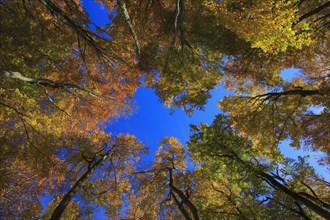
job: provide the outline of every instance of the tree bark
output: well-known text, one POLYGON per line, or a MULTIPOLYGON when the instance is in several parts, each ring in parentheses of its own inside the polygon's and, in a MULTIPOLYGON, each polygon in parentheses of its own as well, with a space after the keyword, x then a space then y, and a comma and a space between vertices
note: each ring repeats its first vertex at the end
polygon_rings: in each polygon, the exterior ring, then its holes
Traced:
POLYGON ((184 207, 183 204, 179 202, 179 201, 176 197, 174 192, 172 191, 170 192, 174 200, 182 214, 184 215, 185 219, 186 220, 192 220, 187 212, 184 207))

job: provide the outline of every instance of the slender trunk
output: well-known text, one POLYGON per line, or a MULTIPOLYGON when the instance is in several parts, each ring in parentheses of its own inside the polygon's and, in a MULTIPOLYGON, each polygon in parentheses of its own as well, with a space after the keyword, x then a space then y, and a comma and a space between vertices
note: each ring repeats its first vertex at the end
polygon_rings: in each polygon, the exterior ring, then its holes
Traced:
POLYGON ((141 51, 140 47, 140 43, 139 41, 136 33, 132 23, 128 12, 126 6, 125 2, 122 0, 117 0, 118 4, 123 14, 124 14, 125 20, 128 26, 133 37, 136 48, 136 52, 137 52, 138 59, 140 59, 141 51))
POLYGON ((281 191, 294 200, 300 202, 320 216, 321 216, 326 219, 330 219, 330 212, 324 209, 320 206, 316 204, 312 201, 300 195, 287 187, 279 182, 272 176, 258 169, 256 169, 245 161, 240 158, 235 152, 230 149, 226 147, 226 149, 230 151, 236 160, 243 164, 246 167, 250 170, 258 177, 264 180, 270 184, 273 188, 281 191))
POLYGON ((185 219, 186 220, 192 220, 187 212, 184 207, 182 203, 180 203, 178 199, 177 199, 175 195, 171 190, 171 194, 174 200, 182 214, 184 215, 185 219))
POLYGON ((330 2, 327 2, 322 5, 307 13, 300 17, 298 23, 305 19, 314 15, 327 8, 330 7, 330 2))
POLYGON ((61 201, 58 205, 54 210, 51 216, 50 220, 59 220, 61 216, 72 199, 80 189, 83 183, 94 171, 103 161, 109 157, 112 151, 110 149, 103 157, 90 166, 89 164, 88 169, 81 177, 80 177, 74 185, 65 195, 61 201))
POLYGON ((74 185, 65 195, 61 201, 55 209, 52 214, 50 219, 52 220, 56 220, 60 219, 61 216, 64 211, 70 202, 71 200, 76 194, 79 190, 83 182, 87 179, 91 172, 91 169, 88 169, 78 180, 74 185))
POLYGON ((183 203, 188 207, 192 214, 194 220, 199 220, 198 210, 197 209, 194 205, 184 194, 184 193, 173 185, 172 171, 173 170, 169 169, 170 179, 169 186, 172 191, 178 195, 183 203))
POLYGON ((268 174, 264 172, 260 171, 255 171, 258 176, 272 184, 272 186, 281 191, 296 201, 300 202, 312 210, 317 214, 321 216, 326 219, 330 219, 330 212, 329 212, 321 207, 310 200, 304 197, 293 191, 277 181, 275 178, 268 174))

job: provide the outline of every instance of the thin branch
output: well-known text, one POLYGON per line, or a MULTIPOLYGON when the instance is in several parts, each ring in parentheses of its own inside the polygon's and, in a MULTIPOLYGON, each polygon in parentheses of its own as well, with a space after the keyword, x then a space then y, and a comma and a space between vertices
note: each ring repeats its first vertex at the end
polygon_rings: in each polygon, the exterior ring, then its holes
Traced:
POLYGON ((47 96, 47 98, 55 107, 56 108, 60 111, 66 114, 67 115, 71 118, 74 118, 70 115, 72 114, 70 114, 63 109, 58 106, 55 102, 49 95, 47 88, 43 87, 45 92, 47 96))
POLYGON ((174 26, 175 33, 177 30, 178 22, 178 18, 181 12, 180 11, 180 1, 182 0, 177 0, 176 7, 176 12, 174 26))
POLYGON ((229 204, 233 205, 238 213, 237 215, 241 216, 243 220, 247 218, 243 215, 243 213, 237 205, 235 201, 232 200, 232 192, 230 188, 225 184, 224 185, 228 190, 230 194, 231 195, 228 195, 224 192, 218 189, 214 186, 212 182, 211 181, 211 186, 213 190, 222 194, 228 199, 229 203, 229 204))
POLYGON ((96 193, 91 190, 89 190, 87 191, 93 195, 101 195, 106 193, 111 190, 112 187, 109 187, 109 188, 103 191, 96 193))
POLYGON ((167 168, 158 168, 160 169, 145 170, 134 172, 131 174, 141 174, 154 173, 167 170, 167 168))
POLYGON ((290 90, 281 92, 272 92, 259 95, 255 96, 251 98, 252 100, 255 99, 264 98, 265 101, 269 100, 270 101, 275 101, 282 96, 291 95, 299 95, 303 97, 309 96, 320 95, 322 96, 326 94, 324 94, 319 90, 309 90, 298 89, 294 90, 290 90))

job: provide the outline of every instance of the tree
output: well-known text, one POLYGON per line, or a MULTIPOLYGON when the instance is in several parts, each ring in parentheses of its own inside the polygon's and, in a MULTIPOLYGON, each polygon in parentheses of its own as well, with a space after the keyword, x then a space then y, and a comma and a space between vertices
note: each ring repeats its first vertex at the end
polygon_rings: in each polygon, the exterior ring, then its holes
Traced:
MULTIPOLYGON (((259 149, 269 156, 277 151, 278 143, 289 138, 292 146, 299 148, 303 145, 307 149, 329 153, 329 148, 326 144, 329 140, 328 114, 329 108, 328 61, 325 57, 329 56, 329 40, 325 37, 328 33, 327 25, 328 21, 327 11, 330 5, 325 1, 314 1, 313 3, 305 1, 264 1, 260 3, 256 1, 225 1, 219 4, 213 1, 206 1, 206 8, 215 14, 215 15, 224 26, 234 32, 240 37, 252 45, 247 48, 241 48, 240 53, 230 57, 224 65, 224 69, 226 73, 223 81, 226 88, 235 93, 220 101, 219 107, 233 119, 233 125, 238 133, 253 140, 255 148, 259 149), (283 69, 294 67, 299 71, 299 76, 289 81, 286 76, 280 75, 283 69), (257 14, 256 11, 263 11, 257 14)), ((324 163, 329 163, 329 157, 327 156, 319 162, 324 163)))
POLYGON ((308 3, 304 1, 275 1, 271 0, 265 1, 246 1, 228 0, 220 3, 216 1, 205 1, 206 8, 212 11, 227 28, 238 34, 239 37, 251 43, 251 48, 260 48, 264 52, 277 53, 286 51, 290 47, 294 49, 300 49, 305 46, 309 46, 313 40, 313 31, 318 28, 319 22, 322 25, 326 24, 326 9, 330 6, 328 2, 324 1, 316 1, 312 3, 308 3), (312 9, 314 10, 308 11, 306 11, 312 9))
MULTIPOLYGON (((228 113, 233 120, 233 125, 238 133, 250 138, 254 143, 256 148, 263 148, 267 146, 268 152, 271 153, 273 149, 276 149, 279 143, 286 139, 291 139, 291 145, 295 147, 300 148, 302 144, 312 150, 320 150, 328 154, 330 149, 326 146, 329 139, 329 130, 327 125, 329 120, 329 106, 328 77, 326 72, 323 68, 327 61, 323 62, 322 55, 318 64, 312 62, 302 67, 301 71, 302 77, 296 78, 289 82, 281 80, 272 86, 260 88, 255 82, 249 84, 242 90, 245 94, 229 96, 219 102, 219 107, 228 113)), ((326 157, 323 162, 328 163, 330 158, 326 157)))
MULTIPOLYGON (((111 52, 111 43, 109 39, 102 37, 89 29, 90 22, 87 15, 77 1, 68 0, 62 3, 50 1, 23 2, 19 1, 5 1, 1 6, 1 15, 9 19, 1 21, 3 45, 1 52, 0 74, 1 78, 1 94, 2 98, 1 107, 1 118, 4 122, 8 119, 18 124, 23 124, 27 129, 18 129, 18 131, 28 131, 30 127, 46 136, 45 132, 56 130, 55 136, 59 137, 67 131, 74 132, 86 132, 114 117, 128 113, 131 109, 130 100, 139 84, 138 80, 139 75, 135 73, 122 75, 127 71, 130 60, 123 61, 119 56, 111 52), (43 133, 34 126, 38 124, 42 125, 43 133), (34 123, 27 120, 31 117, 34 123), (35 115, 29 115, 29 111, 35 115)), ((32 132, 28 135, 33 136, 32 132)))
MULTIPOLYGON (((221 60, 220 54, 206 47, 204 42, 205 36, 200 39, 195 39, 195 35, 189 35, 193 28, 198 28, 192 26, 197 21, 196 13, 201 2, 197 1, 179 1, 175 2, 167 1, 132 1, 126 5, 127 11, 130 16, 131 24, 134 28, 134 35, 124 16, 119 16, 115 18, 109 31, 115 42, 119 41, 123 41, 129 46, 125 51, 132 51, 132 48, 136 48, 137 38, 141 49, 138 65, 140 70, 145 72, 144 83, 149 87, 154 88, 161 101, 168 107, 175 109, 182 108, 190 115, 194 109, 202 109, 210 95, 209 91, 215 87, 219 82, 221 74, 217 69, 221 60)), ((108 7, 111 9, 113 5, 111 2, 108 7)), ((119 15, 123 14, 121 9, 119 15)))
POLYGON ((66 172, 72 161, 61 159, 59 155, 69 147, 73 147, 80 137, 86 138, 105 139, 99 128, 120 115, 125 115, 132 110, 130 100, 139 84, 138 80, 139 74, 133 71, 128 72, 128 66, 133 65, 134 61, 112 52, 109 36, 101 37, 105 32, 98 28, 101 33, 93 32, 90 27, 91 23, 86 13, 78 1, 69 0, 61 2, 48 1, 2 1, 0 8, 1 19, 1 36, 2 42, 0 56, 0 93, 1 99, 0 104, 1 142, 1 175, 6 177, 1 180, 1 196, 7 199, 3 206, 1 215, 5 218, 29 218, 38 214, 41 206, 36 196, 55 193, 55 189, 63 185, 67 180, 66 172), (29 189, 32 191, 22 191, 22 188, 29 189))
POLYGON ((228 178, 228 182, 229 186, 225 185, 228 190, 241 196, 239 202, 241 205, 236 209, 237 214, 242 214, 245 218, 250 214, 244 215, 245 204, 251 205, 250 210, 256 210, 257 215, 263 214, 262 209, 272 209, 271 213, 277 213, 287 217, 293 214, 308 219, 316 214, 320 217, 327 218, 330 216, 329 207, 327 183, 316 175, 314 170, 301 158, 296 162, 288 160, 274 162, 267 162, 267 158, 258 156, 257 152, 252 147, 253 143, 244 138, 236 135, 230 127, 230 122, 227 117, 222 116, 218 116, 210 127, 204 124, 197 126, 193 126, 191 140, 189 146, 194 158, 202 163, 202 169, 205 169, 206 173, 212 176, 211 179, 219 184, 223 183, 228 178), (265 202, 270 200, 273 201, 261 207, 260 206, 265 202), (276 211, 276 206, 280 209, 276 211), (246 202, 247 199, 252 201, 246 202))
POLYGON ((71 149, 80 151, 83 161, 80 161, 73 166, 78 167, 79 171, 75 174, 79 175, 81 172, 81 176, 76 180, 73 180, 69 190, 64 195, 52 212, 50 219, 59 219, 65 211, 70 216, 70 210, 66 210, 70 202, 79 194, 81 195, 80 204, 84 199, 86 203, 85 208, 93 204, 104 207, 109 218, 112 218, 120 215, 119 212, 122 207, 123 199, 130 189, 129 175, 134 171, 134 167, 140 156, 146 152, 147 148, 133 136, 128 135, 124 136, 120 135, 114 139, 111 143, 102 142, 101 146, 95 146, 94 153, 85 151, 82 149, 71 149))
POLYGON ((48 100, 55 110, 63 110, 75 118, 79 118, 79 114, 85 120, 89 117, 95 117, 92 125, 90 120, 85 123, 87 131, 100 121, 106 121, 110 117, 121 114, 127 107, 126 99, 132 96, 139 83, 137 82, 139 75, 127 73, 124 79, 122 72, 127 70, 130 61, 126 59, 125 64, 118 55, 111 53, 111 43, 109 39, 101 37, 96 33, 91 31, 88 27, 90 21, 80 5, 74 1, 68 0, 62 4, 58 4, 51 1, 38 2, 22 2, 18 1, 6 2, 1 8, 1 13, 8 18, 1 25, 5 31, 2 37, 6 46, 1 54, 2 59, 1 66, 1 74, 5 81, 1 88, 16 88, 8 82, 19 82, 18 87, 20 91, 37 99, 43 98, 48 100), (16 23, 23 24, 19 27, 15 28, 16 23), (18 15, 16 11, 22 12, 18 15))
POLYGON ((167 137, 162 140, 153 162, 149 169, 136 172, 136 183, 134 187, 135 193, 132 193, 130 200, 131 201, 128 216, 130 218, 175 218, 180 216, 187 220, 192 219, 196 220, 199 219, 198 211, 194 203, 194 197, 193 199, 194 190, 191 183, 193 176, 193 172, 188 170, 186 166, 186 157, 184 147, 180 144, 179 140, 173 137, 167 137))

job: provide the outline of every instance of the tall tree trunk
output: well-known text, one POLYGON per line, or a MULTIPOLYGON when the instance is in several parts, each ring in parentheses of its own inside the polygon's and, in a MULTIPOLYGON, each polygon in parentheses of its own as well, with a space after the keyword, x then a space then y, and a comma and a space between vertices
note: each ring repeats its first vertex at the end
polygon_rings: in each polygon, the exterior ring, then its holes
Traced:
POLYGON ((256 171, 258 176, 270 183, 272 187, 273 187, 278 190, 279 190, 287 195, 296 201, 300 202, 313 211, 317 214, 321 216, 326 219, 330 219, 330 212, 329 212, 321 207, 310 200, 302 196, 288 188, 284 185, 279 182, 272 176, 264 172, 260 171, 256 171))
MULTIPOLYGON (((172 169, 169 169, 170 180, 169 185, 170 188, 173 194, 175 193, 176 194, 180 197, 182 203, 186 205, 192 213, 193 217, 194 220, 199 220, 198 210, 197 209, 194 205, 188 198, 188 197, 184 195, 184 193, 173 185, 172 169)), ((185 207, 179 207, 180 210, 184 215, 186 219, 190 219, 190 217, 187 218, 185 214, 186 213, 188 212, 184 211, 184 213, 181 209, 185 207)), ((177 202, 176 202, 177 204, 179 203, 177 202)))
POLYGON ((81 176, 73 186, 65 195, 61 201, 58 205, 54 210, 52 214, 50 219, 53 220, 59 220, 61 216, 72 199, 81 188, 81 187, 84 182, 94 171, 99 165, 111 155, 112 149, 110 149, 102 158, 97 161, 92 165, 90 165, 94 162, 92 161, 88 167, 87 171, 81 176))
POLYGON ((260 178, 268 183, 272 187, 277 190, 279 190, 294 200, 300 202, 320 216, 326 219, 330 219, 330 212, 324 209, 309 199, 300 195, 279 182, 272 176, 267 173, 262 171, 261 169, 257 169, 243 160, 232 150, 226 147, 225 148, 234 156, 230 158, 232 158, 238 161, 251 171, 252 171, 254 175, 260 178))
POLYGON ((184 216, 185 218, 185 220, 192 220, 186 210, 183 205, 176 197, 174 192, 172 190, 170 193, 172 196, 179 209, 184 216))
POLYGON ((330 2, 327 2, 322 5, 307 13, 300 17, 298 23, 305 19, 314 15, 325 9, 330 7, 330 2))
POLYGON ((124 14, 125 20, 133 37, 136 48, 137 58, 140 59, 141 52, 141 48, 140 43, 139 41, 136 33, 132 23, 128 12, 124 0, 118 0, 117 2, 123 14, 124 14))

